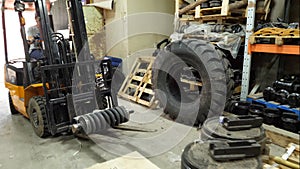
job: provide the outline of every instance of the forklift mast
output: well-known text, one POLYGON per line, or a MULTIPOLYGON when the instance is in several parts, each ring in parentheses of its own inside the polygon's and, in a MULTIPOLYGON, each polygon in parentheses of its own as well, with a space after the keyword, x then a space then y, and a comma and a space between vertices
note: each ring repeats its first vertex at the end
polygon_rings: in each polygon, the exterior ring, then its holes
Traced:
POLYGON ((71 24, 74 36, 73 41, 75 48, 75 52, 78 57, 79 53, 78 52, 82 53, 80 57, 76 59, 78 59, 78 61, 84 61, 91 60, 91 57, 89 56, 90 52, 86 30, 86 25, 84 21, 84 16, 81 1, 79 0, 67 0, 67 5, 69 9, 70 17, 71 24))

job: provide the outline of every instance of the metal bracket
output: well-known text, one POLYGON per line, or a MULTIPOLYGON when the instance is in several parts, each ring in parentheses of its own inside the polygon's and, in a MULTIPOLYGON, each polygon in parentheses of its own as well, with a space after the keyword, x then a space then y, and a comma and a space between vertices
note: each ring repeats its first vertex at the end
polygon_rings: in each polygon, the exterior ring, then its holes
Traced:
POLYGON ((243 140, 241 141, 236 141, 220 142, 210 143, 209 148, 210 150, 210 154, 213 159, 217 161, 223 161, 236 160, 243 159, 249 157, 255 157, 261 154, 261 145, 255 142, 257 141, 253 140, 243 140))
POLYGON ((263 118, 257 116, 253 116, 250 115, 246 116, 241 116, 229 118, 230 117, 225 117, 222 122, 222 123, 224 127, 225 128, 230 131, 234 131, 243 130, 254 128, 262 126, 263 120, 263 118))

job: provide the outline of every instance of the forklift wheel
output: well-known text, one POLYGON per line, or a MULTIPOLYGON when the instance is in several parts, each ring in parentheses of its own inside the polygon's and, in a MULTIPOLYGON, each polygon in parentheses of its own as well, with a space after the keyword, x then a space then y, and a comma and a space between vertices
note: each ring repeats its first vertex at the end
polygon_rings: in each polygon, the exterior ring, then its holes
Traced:
POLYGON ((14 115, 20 113, 15 109, 11 96, 9 91, 8 93, 9 101, 10 111, 11 109, 11 114, 14 115))
POLYGON ((46 112, 46 102, 44 97, 40 96, 35 96, 30 99, 27 111, 30 118, 31 123, 34 130, 37 135, 38 136, 42 138, 48 136, 49 134, 47 121, 46 112))

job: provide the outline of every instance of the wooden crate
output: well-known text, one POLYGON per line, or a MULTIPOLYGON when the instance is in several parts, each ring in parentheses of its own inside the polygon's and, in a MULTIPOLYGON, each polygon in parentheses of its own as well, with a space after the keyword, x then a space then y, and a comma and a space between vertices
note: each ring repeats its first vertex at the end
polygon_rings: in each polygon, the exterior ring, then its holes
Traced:
POLYGON ((151 80, 152 74, 152 66, 155 58, 153 57, 141 57, 136 60, 129 75, 126 78, 118 94, 123 98, 143 105, 152 108, 156 107, 156 103, 154 91, 152 89, 152 84, 151 80))

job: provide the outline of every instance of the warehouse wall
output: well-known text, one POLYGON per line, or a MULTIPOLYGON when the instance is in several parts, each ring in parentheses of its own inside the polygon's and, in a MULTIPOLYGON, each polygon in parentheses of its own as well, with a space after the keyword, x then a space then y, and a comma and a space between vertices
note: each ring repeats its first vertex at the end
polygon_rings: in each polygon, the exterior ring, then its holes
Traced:
POLYGON ((298 0, 291 0, 291 6, 289 16, 290 22, 298 22, 299 24, 300 20, 299 13, 300 5, 300 1, 298 0))
POLYGON ((157 43, 166 38, 168 38, 171 33, 173 33, 173 23, 175 8, 175 0, 126 0, 128 1, 120 0, 115 0, 115 7, 113 11, 109 11, 105 10, 105 14, 106 44, 107 54, 111 56, 121 57, 125 60, 123 66, 125 72, 128 72, 132 66, 132 64, 137 56, 138 57, 140 56, 135 53, 143 53, 143 55, 151 55, 154 50, 157 43))
POLYGON ((273 2, 273 7, 271 13, 270 20, 273 21, 277 21, 277 19, 278 17, 284 19, 285 5, 285 0, 272 0, 273 2))
POLYGON ((85 19, 86 29, 88 38, 89 46, 91 52, 94 56, 94 57, 98 59, 105 55, 105 38, 103 29, 104 25, 103 10, 97 7, 93 6, 89 6, 85 5, 84 7, 83 5, 83 11, 85 19))
POLYGON ((53 14, 54 26, 54 31, 65 29, 68 29, 68 15, 66 9, 66 1, 64 0, 58 0, 54 2, 53 2, 51 10, 52 16, 53 14))
POLYGON ((286 0, 273 0, 273 7, 271 12, 271 16, 270 17, 271 21, 277 21, 277 18, 281 18, 284 19, 285 15, 285 10, 288 10, 288 13, 286 13, 290 16, 288 18, 290 23, 293 22, 299 22, 299 15, 300 1, 298 0, 290 0, 290 9, 286 6, 288 1, 286 0))

